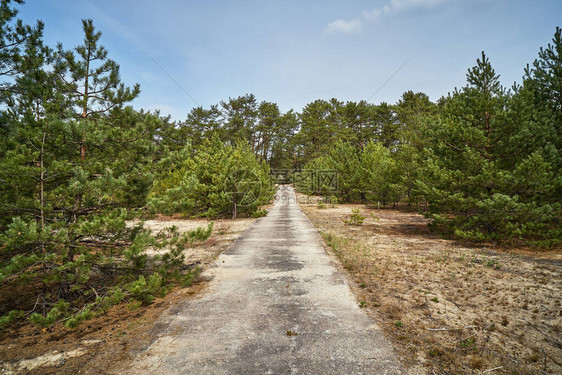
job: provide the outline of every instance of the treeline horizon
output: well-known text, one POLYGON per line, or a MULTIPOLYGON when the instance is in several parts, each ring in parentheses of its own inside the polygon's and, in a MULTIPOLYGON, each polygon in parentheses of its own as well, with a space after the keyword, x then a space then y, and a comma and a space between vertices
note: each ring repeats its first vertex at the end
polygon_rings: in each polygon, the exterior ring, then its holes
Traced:
POLYGON ((245 142, 259 161, 265 161, 272 169, 309 170, 335 170, 338 176, 338 191, 333 191, 327 186, 304 192, 336 197, 343 202, 370 202, 385 205, 403 202, 428 204, 433 223, 460 239, 508 242, 515 239, 541 246, 554 246, 560 243, 561 159, 560 149, 562 134, 561 32, 557 27, 551 44, 539 50, 538 58, 523 69, 522 83, 514 83, 511 88, 504 88, 484 51, 468 71, 466 86, 455 89, 434 103, 422 92, 406 91, 396 104, 359 102, 320 99, 306 104, 300 113, 290 110, 283 114, 275 103, 257 100, 253 94, 248 94, 204 108, 194 108, 183 122, 177 122, 178 143, 191 143, 195 148, 207 138, 218 137, 225 143, 245 142))

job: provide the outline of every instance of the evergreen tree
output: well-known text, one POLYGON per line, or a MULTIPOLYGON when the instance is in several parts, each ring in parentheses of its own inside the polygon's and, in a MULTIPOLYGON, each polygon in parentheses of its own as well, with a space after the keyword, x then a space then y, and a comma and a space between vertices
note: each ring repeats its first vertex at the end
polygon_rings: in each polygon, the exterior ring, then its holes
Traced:
POLYGON ((298 169, 299 167, 297 156, 297 140, 295 136, 299 125, 297 114, 292 109, 290 111, 280 116, 276 122, 276 132, 272 135, 271 156, 269 162, 272 169, 298 169))
MULTIPOLYGON (((33 47, 42 47, 42 33, 44 25, 41 21, 37 21, 35 26, 26 25, 19 19, 15 19, 19 10, 11 7, 12 0, 0 0, 0 78, 4 80, 0 86, 2 93, 11 91, 14 87, 13 82, 5 79, 10 78, 14 78, 22 74, 21 66, 27 59, 23 50, 33 47)), ((23 4, 24 0, 14 0, 13 2, 19 4, 23 4)))
POLYGON ((346 125, 355 136, 355 143, 357 148, 360 149, 364 146, 371 140, 375 138, 377 133, 378 133, 376 120, 374 115, 374 105, 370 104, 365 101, 355 102, 349 102, 346 103, 342 110, 346 125))
POLYGON ((56 67, 62 83, 61 89, 68 97, 70 101, 69 112, 70 117, 78 119, 78 126, 80 149, 80 158, 83 162, 86 157, 86 144, 88 140, 87 136, 91 129, 92 122, 87 120, 98 118, 102 115, 108 113, 111 109, 121 107, 124 103, 132 101, 140 93, 140 85, 135 85, 132 89, 128 88, 120 81, 119 66, 115 61, 107 58, 107 50, 99 44, 101 32, 96 32, 92 20, 82 20, 84 35, 84 44, 72 50, 64 50, 62 44, 58 46, 58 59, 56 67))
MULTIPOLYGON (((551 111, 556 123, 558 132, 560 132, 560 125, 562 122, 562 83, 561 79, 562 75, 562 29, 557 27, 551 44, 549 43, 546 48, 541 47, 539 51, 538 58, 533 62, 532 67, 527 66, 525 70, 524 83, 534 92, 536 102, 547 108, 551 111)), ((560 133, 557 133, 558 142, 562 138, 560 133)))
POLYGON ((329 118, 331 107, 329 103, 323 100, 317 100, 308 104, 304 107, 300 116, 300 121, 301 125, 298 137, 300 145, 305 145, 302 157, 304 164, 318 156, 322 153, 324 149, 331 139, 330 123, 329 118))
POLYGON ((420 177, 420 170, 422 163, 422 151, 427 145, 426 140, 422 135, 422 128, 424 123, 437 114, 437 106, 431 102, 426 94, 409 91, 404 93, 396 106, 399 124, 398 135, 399 143, 397 151, 394 158, 400 171, 401 179, 401 184, 408 203, 417 202, 422 198, 416 187, 416 182, 420 177))
POLYGON ((452 228, 457 236, 475 239, 495 239, 519 237, 533 237, 538 239, 552 237, 556 231, 554 224, 560 212, 560 204, 550 204, 539 197, 552 194, 554 178, 550 164, 538 153, 524 154, 514 159, 510 152, 523 139, 519 135, 523 128, 521 121, 514 121, 509 104, 514 102, 501 86, 497 77, 484 53, 467 75, 468 85, 460 91, 456 90, 453 95, 441 100, 441 116, 428 122, 423 132, 428 141, 423 171, 417 183, 419 189, 430 202, 432 211, 453 214, 454 216, 435 215, 436 222, 445 224, 452 228), (534 182, 538 182, 542 188, 538 189, 534 182), (538 190, 542 190, 545 194, 538 194, 538 190))
POLYGON ((193 108, 187 117, 187 120, 179 125, 180 141, 181 139, 180 145, 185 146, 189 141, 192 145, 197 146, 203 144, 204 140, 212 138, 215 134, 221 136, 221 139, 224 139, 223 130, 221 120, 221 113, 217 105, 213 105, 209 109, 205 109, 202 107, 193 108))
MULTIPOLYGON (((362 198, 360 188, 360 162, 357 150, 353 144, 339 140, 332 145, 330 151, 325 155, 327 162, 323 170, 318 171, 330 174, 332 171, 336 173, 338 181, 337 185, 338 191, 338 195, 345 201, 358 201, 362 198)), ((332 193, 330 191, 324 188, 322 192, 325 196, 332 193)))
POLYGON ((382 143, 384 147, 393 148, 397 146, 399 124, 396 118, 394 107, 384 102, 379 105, 374 107, 373 108, 373 116, 376 126, 375 140, 382 143))
POLYGON ((271 148, 276 133, 280 131, 279 126, 279 122, 281 114, 277 105, 277 104, 263 101, 259 104, 258 111, 258 124, 256 128, 256 145, 254 151, 259 156, 261 161, 266 161, 270 158, 271 148))
POLYGON ((366 198, 373 203, 380 203, 384 206, 391 202, 395 203, 400 200, 401 194, 400 177, 396 162, 392 157, 390 150, 382 145, 381 143, 369 142, 364 148, 361 155, 361 186, 366 194, 366 198))
POLYGON ((556 186, 556 194, 559 198, 562 194, 562 105, 562 29, 557 27, 551 44, 549 43, 546 48, 541 47, 537 58, 531 66, 527 66, 523 80, 523 84, 516 93, 520 98, 521 110, 518 114, 527 119, 523 136, 527 140, 524 149, 529 153, 539 150, 541 154, 552 166, 557 177, 556 186))
POLYGON ((262 206, 267 204, 273 195, 273 186, 269 176, 269 168, 265 162, 260 162, 249 147, 242 143, 232 145, 224 144, 216 134, 211 140, 207 140, 192 153, 189 145, 179 152, 173 153, 161 161, 160 173, 154 184, 149 203, 153 211, 168 214, 178 212, 192 216, 204 216, 212 218, 219 216, 230 216, 235 218, 241 215, 249 216, 255 214, 262 206))
MULTIPOLYGON (((41 66, 44 55, 48 54, 47 48, 43 46, 42 39, 43 23, 38 20, 35 26, 25 25, 21 20, 16 18, 19 10, 11 7, 12 0, 0 0, 0 103, 9 106, 13 106, 14 101, 13 96, 18 93, 23 93, 15 83, 15 80, 24 76, 26 71, 34 67, 41 66), (28 53, 35 50, 35 57, 28 53)), ((5 111, 0 114, 0 158, 2 155, 2 151, 6 148, 1 146, 9 129, 9 119, 5 111)), ((14 3, 19 4, 23 4, 23 0, 15 0, 14 3)))
MULTIPOLYGON (((108 290, 105 281, 99 282, 99 276, 120 276, 124 282, 133 281, 129 293, 147 297, 151 293, 147 288, 160 288, 171 272, 178 272, 178 261, 188 239, 171 232, 156 238, 140 227, 127 227, 125 220, 128 216, 127 207, 144 205, 151 179, 149 166, 156 155, 154 137, 161 123, 157 117, 138 113, 129 108, 121 109, 121 104, 137 90, 128 91, 119 82, 115 63, 103 64, 107 69, 95 69, 91 66, 85 70, 89 76, 81 100, 68 87, 80 88, 69 84, 66 78, 78 79, 81 74, 72 71, 79 63, 60 64, 61 57, 53 70, 47 67, 51 60, 50 51, 38 45, 26 47, 25 63, 17 66, 21 70, 14 82, 15 89, 4 116, 9 119, 10 129, 0 161, 0 281, 2 286, 17 283, 41 283, 37 298, 44 310, 31 314, 30 319, 39 324, 49 324, 66 316, 69 327, 94 314, 94 310, 122 299, 126 293, 108 290), (149 246, 174 249, 160 260, 153 259, 150 266, 144 251, 149 246), (144 278, 134 282, 136 271, 149 273, 149 266, 161 271, 146 284, 144 278), (77 104, 87 115, 76 118, 64 114, 76 112, 77 104), (79 146, 87 144, 89 148, 87 160, 79 146), (82 311, 77 301, 90 304, 82 311), (96 85, 105 85, 103 91, 96 90, 96 85), (102 78, 107 71, 111 78, 102 78)), ((93 38, 96 46, 98 33, 93 33, 93 28, 85 27, 86 39, 93 38)), ((104 47, 95 47, 98 58, 105 58, 104 47)), ((68 63, 73 58, 69 52, 64 57, 68 63)))
POLYGON ((250 143, 252 150, 255 150, 256 144, 256 126, 258 113, 256 97, 252 94, 248 94, 237 98, 230 98, 228 102, 221 102, 223 122, 223 140, 232 144, 240 141, 250 143))

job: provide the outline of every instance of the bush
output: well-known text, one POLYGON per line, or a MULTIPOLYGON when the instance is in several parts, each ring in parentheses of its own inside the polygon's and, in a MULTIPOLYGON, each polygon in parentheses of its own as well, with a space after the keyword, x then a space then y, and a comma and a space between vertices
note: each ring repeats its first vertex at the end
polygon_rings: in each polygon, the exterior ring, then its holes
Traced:
POLYGON ((186 274, 182 276, 180 283, 181 286, 185 288, 191 286, 198 275, 202 272, 202 268, 200 267, 195 267, 195 268, 191 270, 186 274))
POLYGON ((25 312, 21 310, 11 310, 8 314, 1 317, 0 318, 0 330, 4 329, 4 327, 25 316, 25 312))
POLYGON ((65 316, 67 312, 69 307, 69 303, 63 300, 59 300, 51 309, 45 317, 37 313, 33 313, 28 319, 34 324, 42 327, 46 327, 51 325, 60 318, 65 316))
POLYGON ((142 274, 137 280, 130 283, 126 286, 126 290, 130 293, 132 297, 140 301, 145 304, 151 304, 156 297, 162 297, 166 294, 167 290, 163 282, 162 275, 158 273, 154 273, 149 277, 148 282, 142 274))
POLYGON ((265 209, 261 209, 256 211, 252 214, 252 217, 257 218, 266 216, 268 213, 269 212, 265 209))
POLYGON ((366 217, 361 214, 359 208, 354 208, 353 210, 352 208, 352 213, 349 220, 344 220, 344 223, 351 225, 362 225, 364 220, 366 217))
POLYGON ((95 315, 93 311, 91 311, 91 306, 87 305, 80 311, 73 316, 68 319, 65 323, 65 326, 70 329, 76 328, 79 324, 86 320, 88 320, 94 317, 95 315))
POLYGON ((207 227, 207 228, 200 227, 194 230, 188 231, 186 235, 189 241, 192 242, 198 241, 201 242, 205 241, 209 238, 212 233, 213 228, 215 223, 211 222, 210 222, 207 227))

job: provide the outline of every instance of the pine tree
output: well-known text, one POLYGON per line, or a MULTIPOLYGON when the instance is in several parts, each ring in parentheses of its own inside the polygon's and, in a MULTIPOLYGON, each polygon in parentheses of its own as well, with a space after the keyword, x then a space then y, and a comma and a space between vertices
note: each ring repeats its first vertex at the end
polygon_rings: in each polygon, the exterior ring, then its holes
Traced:
POLYGON ((253 152, 256 146, 256 128, 258 111, 256 97, 252 94, 248 94, 237 98, 230 98, 228 102, 221 102, 220 105, 222 108, 222 116, 224 120, 222 139, 230 144, 234 144, 240 141, 250 143, 253 152))
POLYGON ((549 43, 546 48, 541 47, 537 57, 531 66, 526 66, 523 84, 517 92, 521 99, 522 111, 526 112, 529 121, 525 124, 527 129, 527 144, 525 148, 531 152, 539 150, 545 159, 551 163, 558 178, 556 191, 558 198, 562 193, 562 179, 561 174, 562 166, 562 44, 562 29, 557 27, 551 44, 549 43))
MULTIPOLYGON (((15 19, 19 11, 15 8, 10 7, 12 0, 2 0, 0 3, 0 76, 3 80, 9 77, 13 78, 19 76, 22 72, 19 67, 26 59, 23 50, 32 46, 38 47, 42 45, 41 41, 44 24, 38 20, 35 26, 26 25, 19 19, 15 19)), ((2 91, 10 91, 13 87, 13 81, 3 81, 0 87, 2 91)), ((24 0, 14 0, 13 2, 19 4, 23 4, 24 0)))
POLYGON ((301 127, 298 137, 299 143, 304 146, 304 153, 302 156, 303 164, 305 164, 321 154, 325 147, 329 142, 331 137, 329 117, 331 109, 331 105, 327 102, 323 100, 317 100, 306 105, 303 109, 300 118, 301 127))
POLYGON ((454 216, 435 215, 436 222, 448 225, 457 236, 480 240, 516 238, 531 238, 540 239, 556 237, 555 221, 560 212, 560 206, 541 199, 552 195, 554 177, 551 166, 538 151, 526 152, 523 135, 529 130, 515 112, 521 110, 518 96, 505 91, 484 53, 476 66, 470 69, 467 75, 468 86, 441 100, 440 116, 427 122, 423 129, 427 144, 424 165, 417 184, 420 192, 430 201, 432 212, 448 213, 454 216), (518 156, 513 154, 513 150, 520 150, 518 156))
POLYGON ((290 111, 280 116, 276 122, 276 130, 272 137, 271 154, 269 162, 272 169, 299 169, 299 161, 297 158, 297 141, 295 137, 299 124, 297 115, 292 109, 290 111))
POLYGON ((409 205, 413 202, 418 203, 423 198, 416 189, 416 182, 420 177, 420 168, 422 164, 422 151, 427 145, 422 133, 423 124, 437 114, 437 106, 431 102, 426 94, 409 91, 404 93, 396 106, 399 128, 397 132, 399 141, 398 149, 394 157, 400 171, 401 177, 401 184, 404 190, 405 196, 409 205))
MULTIPOLYGON (((42 42, 43 24, 40 20, 33 26, 24 24, 21 20, 16 18, 19 10, 11 7, 12 0, 1 0, 0 6, 0 103, 10 106, 14 101, 13 97, 18 91, 21 92, 15 84, 15 80, 25 75, 25 71, 30 69, 30 65, 41 65, 41 57, 38 59, 29 55, 29 51, 34 50, 46 55, 47 51, 42 42)), ((0 120, 0 146, 5 139, 6 134, 9 132, 9 119, 4 111, 0 120)), ((23 4, 23 0, 17 0, 13 3, 23 4)), ((0 147, 0 152, 0 157, 2 151, 4 147, 0 147)))
POLYGON ((274 192, 273 187, 269 174, 269 168, 265 162, 261 162, 248 145, 240 142, 235 145, 224 144, 216 134, 210 140, 206 140, 197 149, 192 151, 189 145, 178 152, 173 152, 166 158, 161 161, 162 166, 151 193, 149 204, 153 211, 168 214, 179 212, 189 216, 226 217, 251 216, 270 200, 274 192))
POLYGON ((370 201, 380 203, 384 206, 391 202, 397 202, 401 197, 400 175, 395 161, 389 149, 384 147, 381 143, 369 142, 364 148, 361 154, 361 185, 366 194, 366 198, 370 201))
POLYGON ((70 101, 69 112, 70 117, 80 119, 78 123, 80 136, 80 160, 85 162, 86 154, 87 133, 91 130, 91 124, 88 120, 97 118, 113 109, 133 100, 140 93, 140 85, 136 85, 131 89, 126 87, 120 80, 118 64, 112 60, 107 58, 107 50, 99 44, 102 33, 96 32, 92 20, 82 20, 84 35, 84 44, 72 50, 64 50, 62 44, 58 45, 58 60, 55 68, 59 74, 62 84, 61 90, 68 96, 70 101))
MULTIPOLYGON (((152 260, 152 266, 164 272, 152 279, 153 284, 166 279, 181 255, 180 249, 186 244, 177 233, 157 239, 140 227, 128 227, 125 221, 129 216, 126 207, 143 205, 151 182, 150 163, 156 156, 154 137, 162 121, 156 116, 135 113, 131 108, 121 108, 122 101, 135 91, 127 91, 118 81, 114 64, 104 65, 110 70, 91 70, 102 75, 90 74, 93 91, 88 89, 89 94, 101 96, 92 99, 82 96, 82 102, 68 90, 70 84, 63 79, 80 77, 69 69, 80 64, 61 65, 59 61, 51 70, 51 51, 38 45, 26 47, 23 63, 18 65, 19 73, 14 82, 15 89, 4 115, 9 120, 10 128, 0 160, 0 250, 2 256, 0 266, 0 282, 3 287, 17 282, 43 285, 35 298, 43 308, 29 317, 38 324, 49 324, 65 316, 71 326, 94 314, 93 310, 122 299, 116 291, 107 291, 105 282, 97 281, 102 276, 118 275, 127 281, 137 277, 130 270, 147 271, 147 258, 143 251, 149 246, 171 245, 175 252, 160 260, 152 260), (79 307, 69 304, 77 300, 93 303, 73 317, 79 307), (76 111, 79 102, 87 117, 65 115, 76 111), (84 159, 79 144, 89 145, 88 159, 84 159), (102 92, 94 93, 96 84, 111 86, 102 92), (102 74, 109 71, 112 78, 105 80, 102 74)), ((88 38, 99 35, 86 28, 88 38)), ((71 53, 65 53, 64 59, 71 59, 71 53)), ((102 47, 96 47, 96 51, 104 51, 102 47)))
MULTIPOLYGON (((325 165, 320 168, 317 162, 314 168, 319 174, 326 173, 329 177, 333 172, 337 178, 337 195, 344 201, 358 201, 363 198, 360 191, 360 162, 357 150, 353 143, 337 140, 332 146, 328 153, 324 157, 326 161, 325 165)), ((319 186, 322 194, 326 195, 335 193, 322 186, 319 186)), ((323 176, 319 175, 320 179, 323 176)))
POLYGON ((221 113, 217 105, 213 105, 209 109, 205 109, 202 107, 193 108, 188 115, 185 123, 180 123, 178 131, 180 134, 180 142, 178 142, 183 148, 188 142, 196 147, 202 144, 204 140, 212 138, 215 134, 224 139, 223 130, 221 121, 221 113))
POLYGON ((375 137, 377 141, 382 143, 385 148, 393 148, 397 146, 399 124, 396 119, 394 107, 384 102, 373 108, 373 116, 375 120, 377 130, 375 137))
POLYGON ((257 137, 257 144, 255 148, 255 153, 259 156, 261 161, 267 161, 270 157, 271 147, 275 139, 275 135, 280 131, 279 126, 279 122, 281 114, 277 104, 263 101, 260 104, 258 108, 258 124, 256 129, 257 137))
MULTIPOLYGON (((541 47, 539 51, 538 58, 533 62, 532 67, 527 66, 525 72, 524 83, 528 85, 534 92, 537 103, 541 103, 552 111, 558 125, 557 131, 560 131, 560 125, 562 122, 562 83, 561 79, 562 75, 562 29, 557 27, 551 44, 549 43, 546 48, 541 47)), ((560 133, 558 133, 558 140, 560 140, 560 133)))

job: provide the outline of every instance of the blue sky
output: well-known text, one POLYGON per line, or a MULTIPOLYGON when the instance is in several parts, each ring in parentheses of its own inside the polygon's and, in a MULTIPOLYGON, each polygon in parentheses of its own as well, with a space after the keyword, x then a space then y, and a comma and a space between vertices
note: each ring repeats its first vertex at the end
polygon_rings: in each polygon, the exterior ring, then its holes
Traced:
POLYGON ((325 0, 241 1, 101 0, 95 1, 73 0, 28 0, 20 9, 20 17, 29 23, 39 18, 45 22, 45 39, 49 46, 61 41, 67 49, 79 45, 82 40, 81 19, 89 17, 103 34, 101 41, 109 51, 109 57, 120 63, 122 80, 128 84, 141 83, 141 95, 133 104, 135 108, 157 109, 177 120, 183 120, 191 109, 199 105, 206 107, 232 97, 253 93, 257 99, 277 102, 283 112, 293 108, 299 112, 305 104, 317 99, 366 100, 407 60, 406 64, 371 100, 374 104, 383 101, 395 103, 406 90, 426 92, 433 101, 465 83, 465 75, 484 49, 504 85, 511 86, 514 81, 520 82, 525 65, 533 61, 540 47, 550 42, 557 26, 562 26, 562 0, 409 0, 337 1, 325 0), (192 96, 194 101, 182 91, 173 80, 192 96), (174 79, 166 76, 159 65, 174 79))

